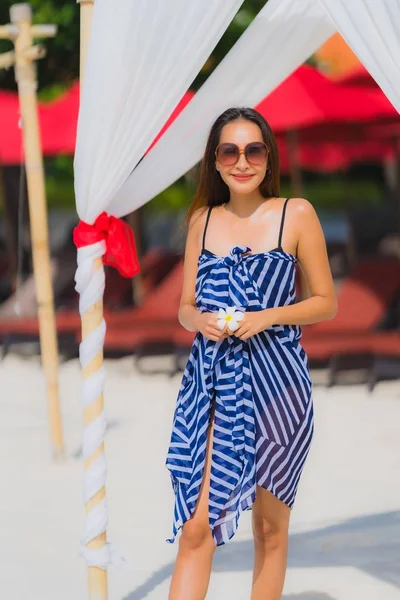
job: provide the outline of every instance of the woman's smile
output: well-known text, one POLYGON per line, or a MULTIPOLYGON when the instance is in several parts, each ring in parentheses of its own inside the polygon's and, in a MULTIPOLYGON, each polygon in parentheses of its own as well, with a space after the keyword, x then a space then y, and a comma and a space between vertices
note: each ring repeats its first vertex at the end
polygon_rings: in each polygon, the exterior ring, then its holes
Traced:
POLYGON ((244 175, 234 174, 232 175, 237 181, 241 181, 242 182, 250 180, 254 175, 250 174, 251 175, 244 175))

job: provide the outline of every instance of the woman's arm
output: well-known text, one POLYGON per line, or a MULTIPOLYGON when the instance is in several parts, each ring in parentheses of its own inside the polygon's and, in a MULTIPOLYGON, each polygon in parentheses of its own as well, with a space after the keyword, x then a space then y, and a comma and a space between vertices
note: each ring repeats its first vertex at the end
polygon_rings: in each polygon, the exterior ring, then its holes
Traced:
POLYGON ((274 325, 303 325, 333 318, 337 312, 337 302, 327 254, 326 245, 321 225, 313 207, 309 202, 303 199, 291 199, 292 219, 297 231, 297 254, 300 264, 308 283, 309 297, 293 305, 278 307, 255 312, 246 312, 239 328, 234 334, 244 340, 274 325))
POLYGON ((327 252, 323 231, 315 211, 310 203, 302 199, 293 199, 294 209, 298 234, 297 256, 301 267, 308 283, 309 297, 301 302, 289 306, 270 309, 268 319, 272 319, 273 324, 300 325, 309 324, 324 320, 332 319, 337 314, 337 302, 327 252))
POLYGON ((184 272, 183 285, 178 315, 179 320, 182 326, 189 331, 197 331, 196 319, 200 313, 195 307, 195 290, 198 260, 200 252, 200 237, 201 227, 204 227, 205 217, 205 209, 200 209, 193 214, 190 221, 188 231, 185 250, 184 265, 184 272))
POLYGON ((195 307, 195 289, 197 274, 199 256, 201 249, 201 238, 205 223, 205 219, 207 208, 202 208, 194 213, 189 225, 189 229, 186 243, 184 263, 184 278, 178 317, 182 326, 189 331, 199 331, 206 337, 214 341, 219 341, 226 337, 226 333, 218 328, 217 323, 217 313, 206 312, 202 313, 195 307))

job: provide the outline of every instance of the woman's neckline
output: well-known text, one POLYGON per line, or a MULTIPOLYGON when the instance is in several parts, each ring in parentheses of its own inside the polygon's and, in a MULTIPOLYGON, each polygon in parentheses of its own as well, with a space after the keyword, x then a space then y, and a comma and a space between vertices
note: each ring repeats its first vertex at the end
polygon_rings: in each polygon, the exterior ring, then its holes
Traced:
MULTIPOLYGON (((293 261, 297 262, 297 257, 290 253, 285 251, 280 247, 275 248, 264 252, 251 253, 253 252, 245 253, 243 255, 243 259, 247 259, 250 258, 267 256, 274 253, 282 254, 286 256, 291 258, 293 261)), ((230 254, 224 255, 218 255, 211 251, 205 248, 203 248, 200 255, 210 255, 217 259, 223 260, 230 257, 233 249, 237 248, 239 246, 233 246, 231 250, 230 254)))

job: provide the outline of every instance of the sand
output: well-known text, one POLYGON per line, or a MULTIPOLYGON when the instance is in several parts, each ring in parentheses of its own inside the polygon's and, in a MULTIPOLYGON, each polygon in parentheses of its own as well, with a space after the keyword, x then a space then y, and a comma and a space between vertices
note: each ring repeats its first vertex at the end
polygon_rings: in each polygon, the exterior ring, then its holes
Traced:
MULTIPOLYGON (((292 516, 289 566, 283 600, 400 600, 400 451, 399 436, 400 410, 400 382, 379 383, 372 395, 363 385, 339 386, 329 390, 319 385, 314 386, 316 422, 315 435, 292 516)), ((80 374, 78 361, 65 362, 60 369, 60 388, 67 459, 61 464, 53 463, 50 454, 44 381, 38 359, 10 355, 0 365, 1 394, 0 399, 1 499, 0 598, 10 600, 83 600, 88 599, 86 565, 78 555, 84 515, 82 496, 80 374)), ((106 410, 109 426, 106 443, 106 452, 109 469, 108 494, 110 513, 109 538, 126 559, 125 566, 109 568, 109 600, 166 600, 177 544, 169 545, 164 541, 171 533, 173 499, 169 476, 164 464, 180 376, 138 375, 131 358, 107 361, 106 410)), ((235 539, 217 551, 208 599, 244 600, 250 597, 252 559, 251 512, 242 515, 235 539)))

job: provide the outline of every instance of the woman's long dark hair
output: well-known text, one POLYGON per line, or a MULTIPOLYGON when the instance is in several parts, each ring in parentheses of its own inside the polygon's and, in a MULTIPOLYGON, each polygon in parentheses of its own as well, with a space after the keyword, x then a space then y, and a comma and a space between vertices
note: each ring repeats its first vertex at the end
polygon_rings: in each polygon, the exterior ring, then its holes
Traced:
POLYGON ((268 123, 260 113, 250 107, 234 107, 226 110, 216 119, 211 128, 202 160, 200 166, 200 177, 195 196, 186 216, 187 224, 196 210, 204 206, 215 206, 228 202, 230 197, 229 188, 223 180, 215 167, 215 152, 219 143, 221 131, 226 124, 239 119, 250 121, 259 126, 263 139, 269 150, 268 167, 265 178, 260 186, 261 195, 266 198, 279 196, 280 179, 279 156, 275 137, 268 123))

